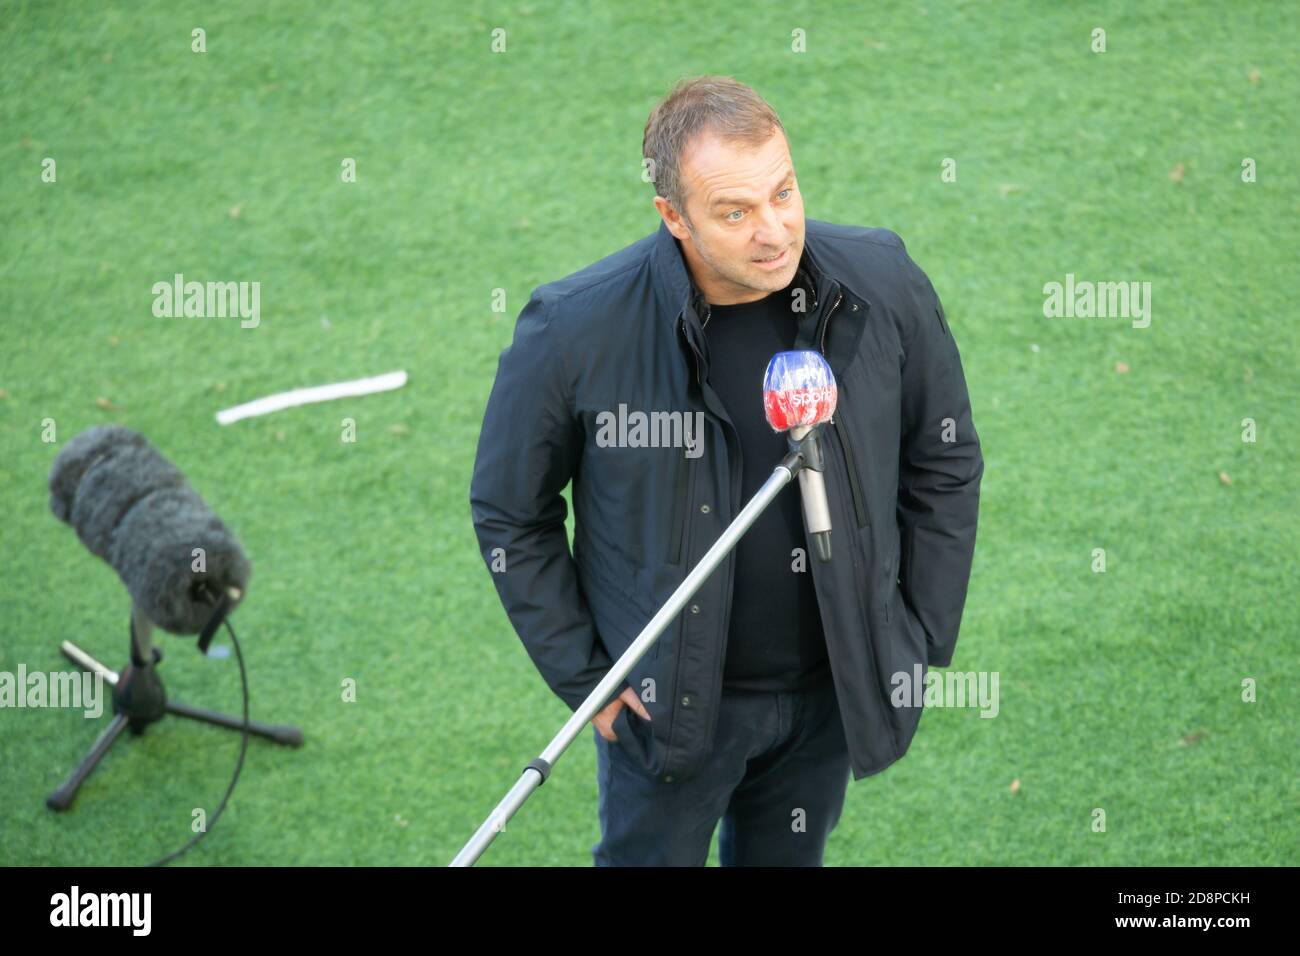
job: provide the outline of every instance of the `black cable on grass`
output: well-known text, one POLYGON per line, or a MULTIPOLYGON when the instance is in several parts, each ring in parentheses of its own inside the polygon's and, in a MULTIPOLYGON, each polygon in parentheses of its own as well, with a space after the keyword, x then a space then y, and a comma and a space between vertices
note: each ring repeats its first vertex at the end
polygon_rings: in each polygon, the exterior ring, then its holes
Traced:
POLYGON ((243 731, 240 751, 234 773, 217 809, 204 828, 180 848, 147 865, 151 867, 163 866, 185 853, 200 841, 210 830, 222 813, 239 778, 244 761, 249 739, 249 728, 250 712, 247 676, 241 649, 227 616, 222 622, 229 633, 239 666, 243 698, 243 731))

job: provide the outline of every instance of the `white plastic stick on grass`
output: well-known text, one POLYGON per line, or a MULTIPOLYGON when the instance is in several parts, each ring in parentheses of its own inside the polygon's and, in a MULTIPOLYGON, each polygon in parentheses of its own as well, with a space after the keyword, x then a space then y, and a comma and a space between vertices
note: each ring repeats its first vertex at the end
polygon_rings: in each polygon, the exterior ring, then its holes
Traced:
POLYGON ((220 411, 215 416, 221 425, 227 425, 242 419, 264 415, 292 407, 347 397, 353 397, 397 389, 406 384, 408 374, 403 370, 372 377, 325 385, 301 388, 264 397, 220 411))

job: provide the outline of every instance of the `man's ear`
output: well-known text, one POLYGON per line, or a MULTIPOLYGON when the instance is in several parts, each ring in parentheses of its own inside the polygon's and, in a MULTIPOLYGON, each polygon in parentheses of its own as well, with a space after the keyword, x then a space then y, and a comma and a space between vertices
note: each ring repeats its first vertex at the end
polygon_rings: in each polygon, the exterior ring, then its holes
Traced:
POLYGON ((672 235, 680 241, 689 239, 690 233, 683 218, 673 206, 663 197, 655 196, 653 201, 658 212, 672 235))

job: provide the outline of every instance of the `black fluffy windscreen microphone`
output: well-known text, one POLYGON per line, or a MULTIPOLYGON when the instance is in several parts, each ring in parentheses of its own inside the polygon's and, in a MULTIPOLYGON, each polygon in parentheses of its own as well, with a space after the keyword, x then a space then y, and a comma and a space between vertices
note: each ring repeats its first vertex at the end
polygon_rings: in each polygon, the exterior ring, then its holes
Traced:
POLYGON ((231 609, 245 593, 251 568, 239 542, 174 466, 136 432, 117 424, 90 427, 70 440, 53 461, 49 477, 50 505, 54 515, 74 529, 82 543, 115 570, 140 610, 157 626, 176 635, 200 633, 224 592, 237 587, 240 597, 231 599, 231 609))

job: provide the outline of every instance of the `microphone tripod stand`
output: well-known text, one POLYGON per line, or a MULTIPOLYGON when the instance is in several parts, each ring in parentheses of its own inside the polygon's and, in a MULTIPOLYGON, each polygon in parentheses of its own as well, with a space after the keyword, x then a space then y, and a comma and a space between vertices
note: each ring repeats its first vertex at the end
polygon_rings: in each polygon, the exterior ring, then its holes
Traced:
MULTIPOLYGON (((85 757, 63 784, 46 798, 46 807, 58 811, 68 810, 75 798, 79 788, 128 726, 134 735, 142 735, 147 727, 169 713, 226 728, 261 736, 283 745, 297 747, 304 741, 300 729, 286 725, 268 725, 190 706, 167 697, 156 667, 163 654, 151 641, 153 624, 137 606, 133 605, 130 627, 130 662, 120 673, 116 673, 68 640, 60 643, 60 651, 72 662, 85 670, 99 675, 113 687, 112 700, 113 717, 85 757)), ((199 649, 204 653, 231 606, 231 596, 223 593, 199 640, 199 649)))
MULTIPOLYGON (((453 860, 451 867, 472 866, 529 796, 546 781, 556 761, 591 720, 640 659, 712 573, 783 487, 803 470, 822 472, 825 468, 819 443, 820 425, 794 427, 786 437, 790 450, 774 469, 771 475, 723 532, 577 710, 573 714, 540 755, 528 763, 519 779, 453 860)), ((830 557, 828 533, 817 535, 819 558, 825 562, 830 557)), ((805 498, 805 520, 812 524, 805 498)))

